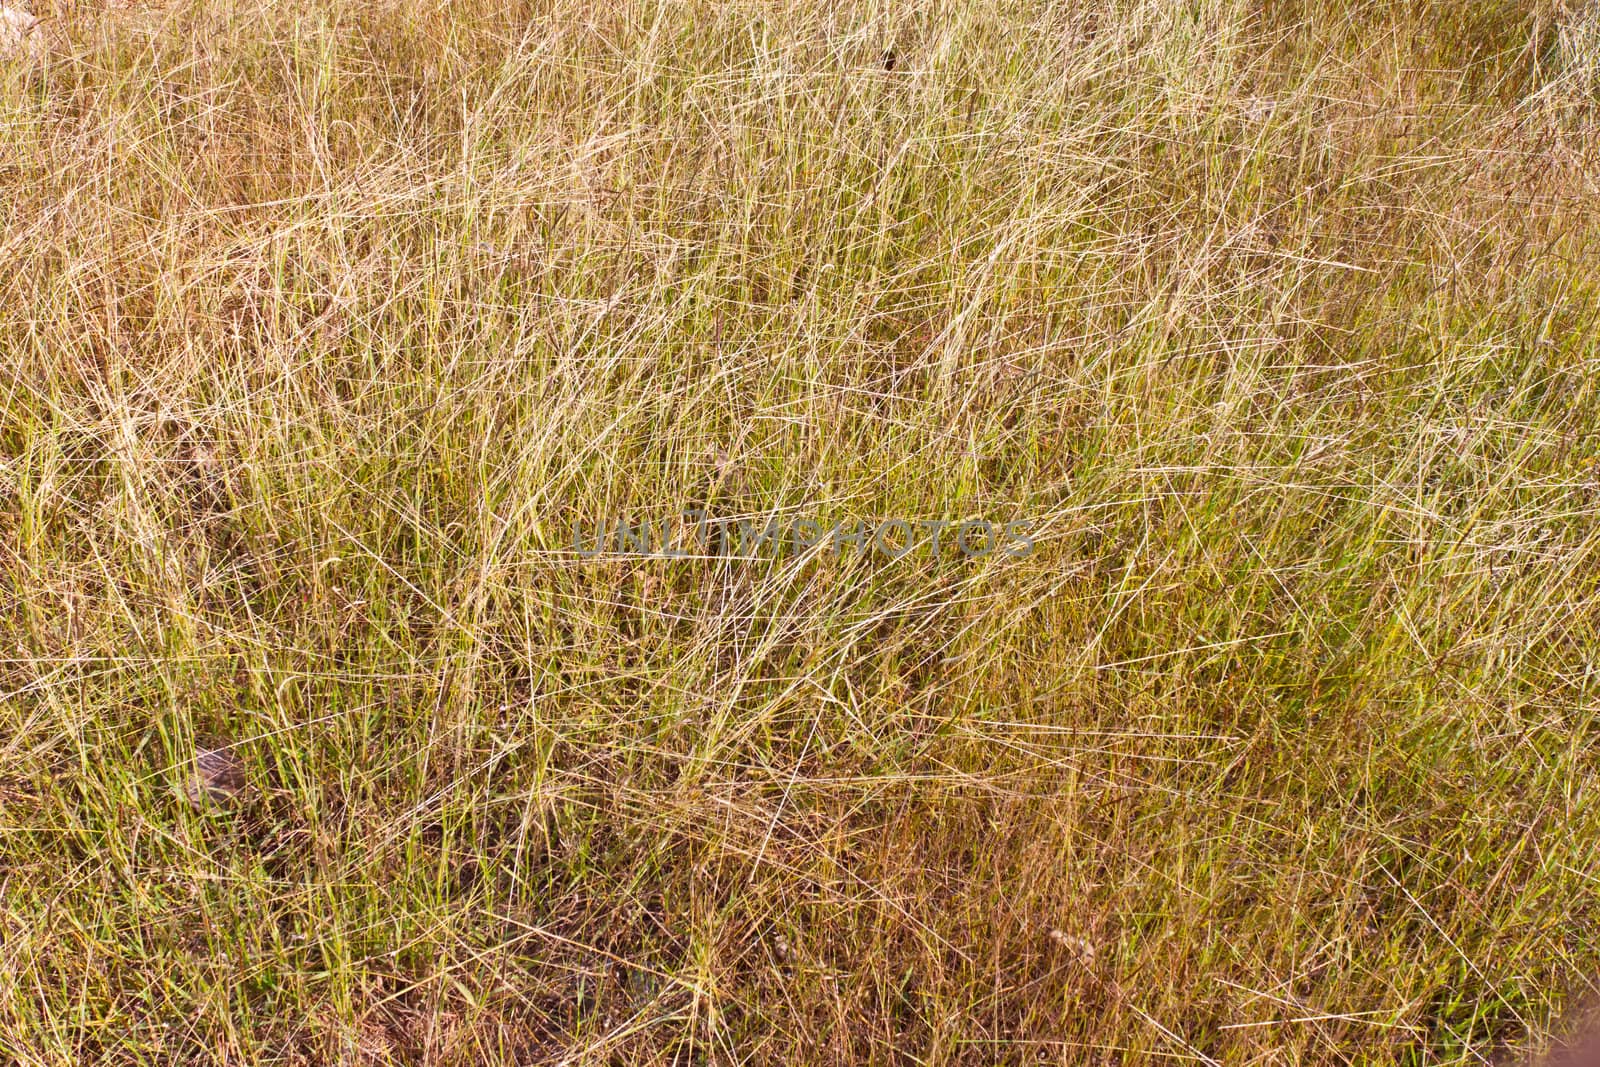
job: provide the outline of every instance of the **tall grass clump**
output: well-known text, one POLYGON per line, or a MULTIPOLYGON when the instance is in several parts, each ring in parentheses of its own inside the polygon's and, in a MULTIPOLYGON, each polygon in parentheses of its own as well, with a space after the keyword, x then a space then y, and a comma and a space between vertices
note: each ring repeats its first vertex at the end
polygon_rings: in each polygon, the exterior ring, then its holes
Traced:
POLYGON ((950 1063, 1485 1064, 1533 1054, 1596 992, 1600 642, 1599 127, 1569 80, 1587 14, 1551 3, 1184 0, 825 2, 178 0, 163 5, 47 0, 48 53, 0 64, 0 1057, 25 1064, 950 1063), (750 546, 671 557, 574 551, 574 528, 677 517, 688 508, 737 523, 1028 522, 1029 555, 750 546))

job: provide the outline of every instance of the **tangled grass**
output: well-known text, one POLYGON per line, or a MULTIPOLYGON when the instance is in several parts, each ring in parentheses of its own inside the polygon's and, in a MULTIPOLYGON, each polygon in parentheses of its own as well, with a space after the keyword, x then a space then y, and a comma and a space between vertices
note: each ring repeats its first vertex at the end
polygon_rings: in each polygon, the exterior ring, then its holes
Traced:
POLYGON ((1591 14, 1549 3, 1187 0, 579 3, 574 0, 196 0, 112 9, 60 0, 40 14, 49 55, 0 68, 0 1056, 21 1063, 1300 1063, 1485 1064, 1535 1052, 1595 990, 1600 503, 1596 309, 1600 222, 1591 14), (572 523, 673 516, 692 506, 727 520, 1027 520, 1038 545, 1027 557, 803 552, 580 557, 572 523), (245 785, 196 804, 195 754, 220 751, 245 785))

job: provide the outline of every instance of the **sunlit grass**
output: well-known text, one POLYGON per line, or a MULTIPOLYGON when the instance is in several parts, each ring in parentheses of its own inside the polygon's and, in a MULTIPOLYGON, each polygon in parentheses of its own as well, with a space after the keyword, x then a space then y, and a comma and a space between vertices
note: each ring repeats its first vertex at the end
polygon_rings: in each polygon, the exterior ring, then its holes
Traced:
POLYGON ((1583 16, 1550 4, 1114 0, 1089 6, 958 0, 938 4, 189 2, 111 9, 63 0, 41 15, 50 55, 0 63, 0 1052, 19 1063, 1397 1063, 1496 1063, 1538 1047, 1593 992, 1600 545, 1594 104, 1583 16), (674 519, 694 507, 728 521, 1029 521, 1031 555, 810 550, 584 559, 573 523, 674 519), (245 783, 208 796, 195 754, 226 747, 245 783))

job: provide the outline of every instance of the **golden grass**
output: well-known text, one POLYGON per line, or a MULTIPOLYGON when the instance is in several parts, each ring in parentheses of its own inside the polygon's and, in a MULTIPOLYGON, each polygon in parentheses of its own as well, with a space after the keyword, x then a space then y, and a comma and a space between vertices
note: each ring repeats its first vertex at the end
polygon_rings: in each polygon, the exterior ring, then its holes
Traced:
POLYGON ((50 54, 0 66, 0 1053, 22 1063, 1488 1063, 1533 1051, 1595 989, 1600 490, 1595 311, 1600 260, 1593 15, 1551 3, 1184 0, 630 3, 191 0, 125 9, 61 0, 41 15, 50 54), (1030 519, 1039 548, 1027 558, 774 553, 582 560, 570 548, 574 520, 674 517, 688 506, 737 519, 1030 519), (229 803, 191 805, 195 752, 227 746, 249 784, 229 803))

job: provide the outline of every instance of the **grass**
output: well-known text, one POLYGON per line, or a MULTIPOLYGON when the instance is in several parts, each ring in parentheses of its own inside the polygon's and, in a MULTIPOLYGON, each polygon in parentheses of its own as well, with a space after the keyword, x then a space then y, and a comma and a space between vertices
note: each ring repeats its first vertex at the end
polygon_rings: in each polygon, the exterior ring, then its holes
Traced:
POLYGON ((47 58, 0 64, 0 1058, 25 1064, 876 1063, 1511 1064, 1569 1028, 1596 991, 1600 590, 1597 135, 1593 14, 1551 3, 1168 0, 582 4, 569 0, 190 0, 128 8, 50 0, 47 58), (574 552, 573 523, 670 518, 693 506, 729 522, 1029 521, 1029 556, 754 549, 670 559, 574 552), (235 803, 191 804, 195 753, 228 746, 250 786, 235 803))

